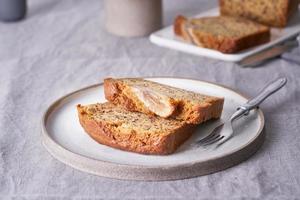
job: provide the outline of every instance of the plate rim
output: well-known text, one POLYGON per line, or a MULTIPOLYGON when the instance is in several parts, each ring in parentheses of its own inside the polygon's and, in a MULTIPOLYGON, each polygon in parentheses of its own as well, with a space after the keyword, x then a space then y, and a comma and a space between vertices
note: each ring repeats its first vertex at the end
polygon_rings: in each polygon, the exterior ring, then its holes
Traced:
MULTIPOLYGON (((195 161, 187 163, 177 164, 172 164, 149 166, 135 164, 131 165, 111 162, 97 159, 82 155, 67 149, 54 140, 48 132, 46 127, 48 118, 55 108, 60 105, 61 102, 73 95, 80 92, 103 85, 103 81, 74 91, 62 96, 50 104, 43 113, 41 121, 41 130, 42 144, 52 156, 62 162, 79 170, 101 176, 125 180, 172 180, 193 177, 208 174, 222 170, 223 170, 241 162, 249 157, 256 152, 263 143, 264 139, 264 130, 265 121, 263 113, 261 109, 257 109, 258 115, 260 119, 260 126, 256 136, 247 143, 234 151, 226 154, 203 161, 195 161), (244 154, 245 149, 253 145, 257 147, 253 152, 248 153, 244 159, 237 161, 227 166, 212 170, 208 170, 208 172, 201 173, 201 172, 191 175, 180 175, 175 177, 158 177, 153 175, 159 170, 171 170, 175 171, 184 169, 196 165, 213 162, 219 159, 225 159, 239 153, 244 154), (109 172, 101 173, 97 170, 93 170, 85 166, 78 166, 73 162, 80 162, 80 160, 90 161, 95 164, 98 164, 107 169, 114 168, 112 173, 109 172), (129 173, 135 170, 142 170, 141 172, 124 175, 125 174, 119 171, 124 169, 129 173), (253 144, 257 142, 258 138, 263 138, 257 145, 253 144), (144 170, 153 170, 152 174, 146 171, 143 173, 144 170), (68 158, 70 156, 73 158, 68 158)), ((211 84, 231 91, 248 100, 249 98, 245 95, 227 86, 217 83, 192 78, 164 76, 146 76, 137 78, 150 79, 180 79, 211 84)))

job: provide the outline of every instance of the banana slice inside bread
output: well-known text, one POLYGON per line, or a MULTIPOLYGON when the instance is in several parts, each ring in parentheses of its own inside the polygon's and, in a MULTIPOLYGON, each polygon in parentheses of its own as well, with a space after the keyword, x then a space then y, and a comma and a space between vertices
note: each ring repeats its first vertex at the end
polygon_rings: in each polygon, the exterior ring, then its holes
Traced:
POLYGON ((120 107, 108 102, 106 103, 101 103, 88 105, 84 106, 80 105, 77 106, 78 114, 80 123, 84 129, 93 139, 102 144, 123 150, 146 154, 156 154, 160 155, 173 153, 180 145, 190 137, 195 126, 194 125, 186 124, 185 122, 171 119, 166 119, 156 116, 135 112, 131 112, 121 107, 120 107))
POLYGON ((223 98, 214 97, 200 94, 185 90, 169 86, 146 80, 135 78, 115 79, 109 78, 104 80, 104 90, 106 99, 116 105, 120 105, 130 111, 135 111, 147 114, 160 116, 160 117, 176 119, 191 124, 198 124, 211 119, 220 118, 222 111, 224 100, 223 98))
POLYGON ((152 89, 146 87, 140 86, 133 86, 132 85, 131 90, 142 103, 143 101, 144 106, 150 110, 152 112, 162 117, 168 117, 174 113, 176 107, 172 101, 172 99, 167 96, 152 89))

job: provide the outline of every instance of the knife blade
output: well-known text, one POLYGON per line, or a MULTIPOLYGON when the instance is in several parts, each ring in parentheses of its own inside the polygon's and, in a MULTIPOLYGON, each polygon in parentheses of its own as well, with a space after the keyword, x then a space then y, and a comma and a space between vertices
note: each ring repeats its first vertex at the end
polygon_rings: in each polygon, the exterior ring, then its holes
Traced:
POLYGON ((248 67, 257 65, 270 59, 275 57, 279 56, 285 52, 290 50, 300 45, 297 39, 293 39, 295 40, 288 41, 282 44, 278 45, 266 50, 250 56, 248 57, 247 57, 238 63, 240 66, 244 67, 248 67))

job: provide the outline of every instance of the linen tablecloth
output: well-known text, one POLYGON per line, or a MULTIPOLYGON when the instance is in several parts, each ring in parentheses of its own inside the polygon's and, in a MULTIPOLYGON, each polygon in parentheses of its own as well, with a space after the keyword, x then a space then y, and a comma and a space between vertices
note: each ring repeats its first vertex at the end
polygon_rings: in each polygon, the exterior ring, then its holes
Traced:
MULTIPOLYGON (((278 58, 257 68, 242 68, 234 64, 185 54, 153 45, 146 37, 130 39, 116 37, 107 33, 102 25, 104 17, 102 0, 30 0, 27 18, 19 23, 0 23, 0 165, 0 199, 120 199, 267 199, 300 199, 300 191, 300 66, 278 58), (41 143, 41 117, 46 108, 55 100, 63 95, 83 87, 100 82, 106 76, 121 77, 132 76, 179 76, 216 82, 233 88, 249 96, 255 95, 262 86, 280 76, 287 76, 288 85, 261 105, 265 118, 266 141, 260 150, 248 160, 227 170, 206 176, 182 180, 158 182, 124 181, 99 177, 78 171, 54 159, 44 148, 41 143)), ((201 0, 164 0, 164 25, 169 25, 176 14, 192 15, 217 6, 217 1, 201 0)))

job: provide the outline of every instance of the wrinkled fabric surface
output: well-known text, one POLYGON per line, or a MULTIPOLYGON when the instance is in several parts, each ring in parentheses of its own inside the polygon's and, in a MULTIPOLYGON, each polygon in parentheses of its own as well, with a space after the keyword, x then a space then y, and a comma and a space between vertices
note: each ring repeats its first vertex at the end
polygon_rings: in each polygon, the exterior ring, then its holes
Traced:
MULTIPOLYGON (((278 58, 255 68, 242 68, 234 64, 190 55, 159 47, 150 43, 147 38, 139 38, 129 39, 116 37, 106 33, 102 25, 104 17, 102 0, 30 0, 27 19, 17 23, 0 23, 0 168, 0 199, 160 199, 300 199, 300 191, 300 65, 278 58), (63 164, 50 156, 41 143, 41 120, 42 114, 52 102, 63 95, 83 87, 100 82, 107 76, 119 77, 152 76, 179 76, 216 82, 233 88, 249 96, 255 95, 266 83, 280 76, 287 76, 288 85, 261 105, 265 118, 266 141, 260 150, 248 160, 227 170, 206 176, 182 180, 158 182, 124 181, 99 177, 81 172, 63 164)), ((177 13, 192 15, 216 6, 217 1, 191 0, 165 0, 164 24, 169 25, 177 13)), ((295 57, 300 57, 296 52, 295 57)))

